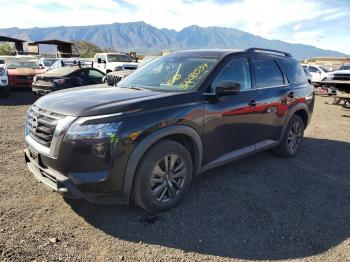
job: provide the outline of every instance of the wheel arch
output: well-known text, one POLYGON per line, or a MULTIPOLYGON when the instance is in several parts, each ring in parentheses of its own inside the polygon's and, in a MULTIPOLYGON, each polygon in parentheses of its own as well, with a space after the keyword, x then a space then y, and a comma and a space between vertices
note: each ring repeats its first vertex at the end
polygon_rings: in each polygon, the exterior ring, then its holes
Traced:
POLYGON ((158 130, 152 133, 142 140, 131 153, 129 158, 127 164, 124 174, 124 180, 123 193, 129 196, 132 190, 133 182, 135 173, 138 165, 140 161, 149 148, 159 141, 163 139, 167 139, 175 141, 180 143, 186 147, 189 151, 191 155, 194 165, 194 175, 198 174, 200 171, 202 163, 203 150, 202 141, 200 136, 196 130, 191 127, 183 125, 176 125, 174 126, 169 126, 158 130))
POLYGON ((286 128, 292 116, 297 115, 301 117, 304 123, 304 127, 306 128, 309 122, 310 118, 310 113, 308 108, 306 104, 302 103, 301 103, 294 105, 288 112, 284 120, 283 129, 280 138, 281 141, 282 139, 286 128))

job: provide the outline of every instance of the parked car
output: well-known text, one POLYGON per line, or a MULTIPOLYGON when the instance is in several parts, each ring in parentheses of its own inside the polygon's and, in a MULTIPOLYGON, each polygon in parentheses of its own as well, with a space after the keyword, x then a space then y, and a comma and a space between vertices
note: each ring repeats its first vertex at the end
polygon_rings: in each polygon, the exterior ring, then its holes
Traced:
POLYGON ((312 76, 308 70, 308 68, 307 70, 304 66, 303 69, 305 73, 310 84, 312 83, 312 76))
POLYGON ((10 94, 10 88, 8 84, 8 78, 7 71, 3 68, 0 67, 0 96, 3 96, 8 97, 10 94))
POLYGON ((40 58, 38 62, 38 64, 41 69, 50 70, 52 65, 59 59, 55 58, 40 58))
POLYGON ((322 81, 322 80, 326 79, 331 71, 326 67, 325 66, 317 65, 311 64, 313 65, 306 64, 308 65, 303 65, 303 68, 307 69, 310 73, 312 77, 312 82, 322 81))
POLYGON ((92 67, 92 61, 85 59, 63 58, 65 59, 59 59, 50 66, 49 70, 50 70, 63 67, 72 66, 88 67, 92 67))
POLYGON ((42 74, 36 75, 33 80, 32 86, 32 90, 35 95, 41 96, 54 91, 75 87, 89 85, 98 84, 102 83, 102 80, 104 76, 104 73, 94 68, 80 68, 76 66, 72 67, 66 67, 58 68, 54 69, 42 74))
POLYGON ((327 78, 327 80, 342 81, 350 81, 350 64, 345 64, 345 65, 340 66, 338 70, 331 72, 327 78))
POLYGON ((121 71, 117 71, 111 72, 105 75, 102 81, 104 83, 106 83, 111 86, 116 86, 118 82, 119 82, 126 77, 135 71, 136 70, 125 70, 121 71))
POLYGON ((15 88, 19 87, 30 88, 32 87, 33 77, 38 74, 45 72, 45 69, 40 69, 36 62, 30 61, 14 61, 5 64, 5 70, 6 68, 8 74, 9 84, 11 88, 15 88))
POLYGON ((135 62, 133 62, 131 58, 127 55, 118 53, 97 53, 94 58, 93 63, 93 67, 98 69, 103 72, 107 74, 107 73, 115 71, 130 70, 134 70, 138 67, 139 63, 135 62))
POLYGON ((139 206, 152 213, 164 211, 178 204, 189 189, 193 177, 207 170, 251 154, 271 148, 280 157, 292 157, 297 153, 302 143, 304 131, 311 119, 314 105, 313 86, 309 84, 301 65, 287 53, 271 50, 251 48, 247 50, 199 50, 174 52, 145 65, 118 83, 118 87, 100 86, 74 89, 59 92, 40 98, 27 112, 25 127, 25 139, 28 146, 25 157, 29 169, 37 179, 64 196, 84 199, 97 203, 128 203, 131 199, 139 206))

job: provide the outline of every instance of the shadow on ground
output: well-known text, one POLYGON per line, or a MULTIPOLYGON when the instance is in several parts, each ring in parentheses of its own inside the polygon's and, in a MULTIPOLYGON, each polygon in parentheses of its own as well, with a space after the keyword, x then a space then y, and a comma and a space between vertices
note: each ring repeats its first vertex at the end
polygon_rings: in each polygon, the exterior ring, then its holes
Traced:
POLYGON ((321 253, 350 237, 350 177, 349 166, 350 144, 345 142, 306 138, 300 153, 292 159, 281 159, 268 152, 261 153, 222 167, 207 172, 194 180, 191 190, 186 199, 180 206, 155 218, 148 218, 144 212, 134 207, 106 206, 99 206, 80 201, 69 201, 70 206, 89 223, 95 227, 116 238, 134 242, 140 242, 181 249, 187 252, 194 252, 241 259, 274 260, 278 259, 301 258, 321 253))
POLYGON ((18 89, 20 90, 12 91, 10 97, 0 97, 0 106, 12 106, 29 105, 33 104, 37 98, 35 98, 31 91, 32 90, 24 89, 18 89))

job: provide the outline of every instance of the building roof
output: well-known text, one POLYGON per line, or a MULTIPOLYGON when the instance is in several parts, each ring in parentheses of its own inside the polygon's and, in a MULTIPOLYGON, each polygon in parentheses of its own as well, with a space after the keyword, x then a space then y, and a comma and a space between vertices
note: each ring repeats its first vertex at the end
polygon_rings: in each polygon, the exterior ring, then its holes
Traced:
POLYGON ((73 45, 73 43, 65 41, 54 39, 50 40, 47 40, 37 41, 29 43, 30 44, 43 44, 58 45, 63 45, 61 44, 69 45, 73 45))
POLYGON ((15 42, 22 43, 26 41, 24 40, 18 39, 5 36, 0 36, 0 41, 7 42, 15 42))

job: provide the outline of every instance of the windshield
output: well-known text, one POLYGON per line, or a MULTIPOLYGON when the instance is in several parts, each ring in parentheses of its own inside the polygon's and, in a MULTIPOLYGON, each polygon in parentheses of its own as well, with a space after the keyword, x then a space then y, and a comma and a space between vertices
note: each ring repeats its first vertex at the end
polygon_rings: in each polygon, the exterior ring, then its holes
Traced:
POLYGON ((332 71, 328 68, 324 66, 319 66, 323 71, 327 73, 330 72, 332 71))
POLYGON ((350 65, 344 65, 342 66, 337 70, 350 70, 350 65))
POLYGON ((132 62, 131 58, 129 56, 120 54, 111 54, 107 55, 107 58, 108 62, 132 62))
POLYGON ((24 68, 39 69, 38 65, 34 62, 11 62, 13 63, 9 63, 6 67, 8 69, 24 68))
POLYGON ((123 80, 117 85, 120 87, 139 87, 167 91, 187 91, 195 89, 201 81, 201 80, 205 78, 218 60, 217 58, 199 57, 192 57, 181 55, 169 55, 155 60, 147 64, 140 68, 123 80))
POLYGON ((54 64, 55 61, 56 63, 57 59, 45 59, 43 62, 46 67, 48 67, 54 64))

